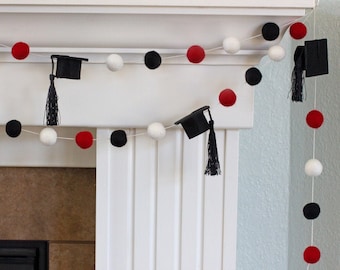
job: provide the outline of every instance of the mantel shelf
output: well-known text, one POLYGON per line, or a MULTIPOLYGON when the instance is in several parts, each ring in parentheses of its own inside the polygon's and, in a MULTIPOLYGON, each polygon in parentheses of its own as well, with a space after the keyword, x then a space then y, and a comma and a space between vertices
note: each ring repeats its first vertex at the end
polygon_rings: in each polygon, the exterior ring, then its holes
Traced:
POLYGON ((201 106, 209 105, 214 116, 217 128, 239 129, 252 127, 254 103, 253 88, 245 82, 245 73, 249 67, 257 65, 271 46, 279 44, 288 27, 293 23, 303 18, 308 10, 314 7, 314 0, 297 0, 274 1, 264 0, 230 1, 214 0, 210 1, 166 0, 159 2, 148 0, 101 0, 97 1, 55 0, 32 0, 29 5, 23 0, 6 1, 0 0, 0 24, 3 30, 0 39, 0 61, 2 69, 1 79, 3 99, 0 105, 3 125, 13 117, 12 112, 17 112, 15 116, 25 125, 35 126, 40 125, 46 96, 52 54, 61 54, 90 59, 83 65, 81 81, 57 80, 56 85, 60 96, 58 101, 62 118, 61 125, 71 127, 79 126, 96 127, 116 127, 127 128, 144 127, 155 121, 168 125, 201 106), (236 106, 227 109, 218 103, 218 93, 225 88, 234 89, 238 97, 236 106), (206 56, 200 64, 191 64, 186 57, 187 49, 193 45, 200 45, 206 51, 206 56), (157 51, 162 58, 162 66, 156 70, 148 70, 144 64, 144 55, 151 50, 157 51), (19 41, 26 42, 30 48, 30 55, 24 60, 15 60, 11 53, 12 46, 19 41), (279 37, 272 41, 265 40, 261 34, 262 26, 268 22, 275 22, 280 28, 279 37), (111 72, 104 66, 109 54, 120 54, 124 62, 124 68, 118 72, 111 72), (223 40, 228 37, 236 37, 241 43, 241 50, 235 54, 228 54, 223 49, 223 40), (13 80, 13 74, 20 74, 20 80, 13 80), (15 104, 15 106, 8 110, 6 104, 15 104))

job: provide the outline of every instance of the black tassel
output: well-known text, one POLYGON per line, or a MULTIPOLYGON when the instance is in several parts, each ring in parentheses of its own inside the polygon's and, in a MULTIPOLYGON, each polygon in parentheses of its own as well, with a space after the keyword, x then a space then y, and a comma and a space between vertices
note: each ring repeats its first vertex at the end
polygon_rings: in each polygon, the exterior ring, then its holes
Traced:
POLYGON ((209 122, 209 126, 210 130, 208 144, 208 162, 205 171, 205 175, 212 175, 212 176, 221 174, 220 166, 218 156, 218 152, 216 142, 216 137, 214 129, 214 121, 211 119, 209 122))
POLYGON ((50 74, 50 85, 48 93, 45 111, 46 111, 46 124, 47 126, 51 126, 58 125, 58 98, 54 84, 54 80, 55 76, 52 74, 50 74))
POLYGON ((298 46, 296 49, 294 56, 295 66, 292 73, 292 86, 291 90, 292 94, 291 100, 297 102, 302 102, 303 100, 303 89, 304 77, 305 63, 305 59, 304 46, 298 46))

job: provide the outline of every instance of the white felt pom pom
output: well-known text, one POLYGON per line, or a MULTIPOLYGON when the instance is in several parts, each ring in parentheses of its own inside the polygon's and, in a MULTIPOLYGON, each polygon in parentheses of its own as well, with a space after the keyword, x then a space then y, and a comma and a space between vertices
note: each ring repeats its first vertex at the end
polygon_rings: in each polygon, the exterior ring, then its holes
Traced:
POLYGON ((237 53, 240 49, 241 45, 240 46, 240 42, 237 38, 233 37, 227 37, 229 38, 225 38, 223 42, 223 49, 228 53, 233 54, 237 53))
POLYGON ((311 177, 318 176, 322 173, 323 169, 323 166, 319 160, 315 159, 311 159, 307 161, 305 165, 305 171, 306 175, 311 176, 311 177))
POLYGON ((270 47, 268 51, 268 54, 269 58, 275 61, 281 61, 285 56, 285 52, 284 48, 278 45, 273 45, 275 46, 270 47))
POLYGON ((121 56, 117 54, 112 54, 108 56, 106 62, 107 68, 112 71, 117 71, 123 68, 124 64, 123 60, 121 56))
POLYGON ((161 138, 165 137, 166 133, 165 127, 160 123, 157 122, 150 124, 147 129, 147 132, 150 137, 154 139, 163 139, 161 138))
POLYGON ((55 144, 57 140, 57 132, 52 128, 47 127, 43 129, 42 129, 40 133, 40 141, 44 144, 49 146, 55 144))

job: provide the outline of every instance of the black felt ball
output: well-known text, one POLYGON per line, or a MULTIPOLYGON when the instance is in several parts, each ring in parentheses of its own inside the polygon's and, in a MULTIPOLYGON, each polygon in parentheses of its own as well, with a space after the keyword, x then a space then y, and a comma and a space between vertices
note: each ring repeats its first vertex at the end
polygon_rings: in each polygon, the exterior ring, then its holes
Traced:
POLYGON ((21 134, 22 126, 20 122, 16 120, 12 120, 8 122, 7 121, 6 127, 6 131, 7 135, 13 138, 17 137, 21 134))
POLYGON ((252 67, 253 68, 249 68, 246 72, 245 77, 247 83, 252 86, 255 85, 257 85, 262 79, 262 74, 258 68, 252 67))
POLYGON ((112 132, 110 140, 112 145, 117 147, 121 147, 125 145, 127 142, 127 136, 125 131, 123 130, 116 130, 112 132))
POLYGON ((272 41, 278 38, 280 32, 280 28, 279 27, 276 23, 271 22, 267 22, 269 23, 264 24, 262 28, 262 35, 264 39, 268 41, 272 41))
POLYGON ((321 210, 320 209, 319 205, 316 203, 309 203, 305 205, 303 209, 303 213, 305 217, 305 218, 310 220, 312 219, 316 219, 319 215, 321 210))
POLYGON ((161 56, 155 51, 150 51, 146 53, 144 59, 145 65, 150 69, 154 69, 158 68, 161 64, 161 56))

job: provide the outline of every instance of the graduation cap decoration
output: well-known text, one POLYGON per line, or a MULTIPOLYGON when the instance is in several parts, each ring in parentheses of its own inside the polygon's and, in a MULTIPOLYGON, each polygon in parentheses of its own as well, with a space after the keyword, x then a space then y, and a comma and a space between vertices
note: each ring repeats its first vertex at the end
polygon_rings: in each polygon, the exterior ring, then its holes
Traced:
POLYGON ((317 40, 305 41, 305 59, 306 77, 318 76, 319 75, 328 74, 328 56, 327 43, 327 39, 319 39, 321 40, 317 40))
POLYGON ((185 132, 189 139, 191 139, 203 133, 208 130, 210 130, 208 142, 208 163, 205 170, 205 175, 216 175, 221 174, 220 166, 218 156, 216 141, 216 136, 214 130, 214 122, 210 113, 209 106, 204 106, 194 111, 190 114, 179 120, 175 122, 176 125, 181 124, 185 132), (204 114, 206 110, 208 111, 210 120, 208 122, 204 114))
POLYGON ((294 55, 294 59, 295 65, 292 74, 292 101, 303 101, 303 94, 304 70, 305 72, 305 77, 310 77, 328 74, 328 60, 327 39, 319 39, 317 40, 305 41, 304 46, 298 46, 295 51, 294 55))
POLYGON ((50 85, 47 98, 45 110, 46 116, 46 125, 49 126, 58 125, 59 119, 58 98, 55 87, 54 82, 54 78, 62 78, 79 80, 80 78, 81 65, 82 61, 89 61, 85 58, 80 58, 72 57, 64 55, 51 55, 52 67, 52 71, 49 77, 50 79, 50 85), (55 73, 55 65, 54 60, 57 59, 57 67, 55 73))

